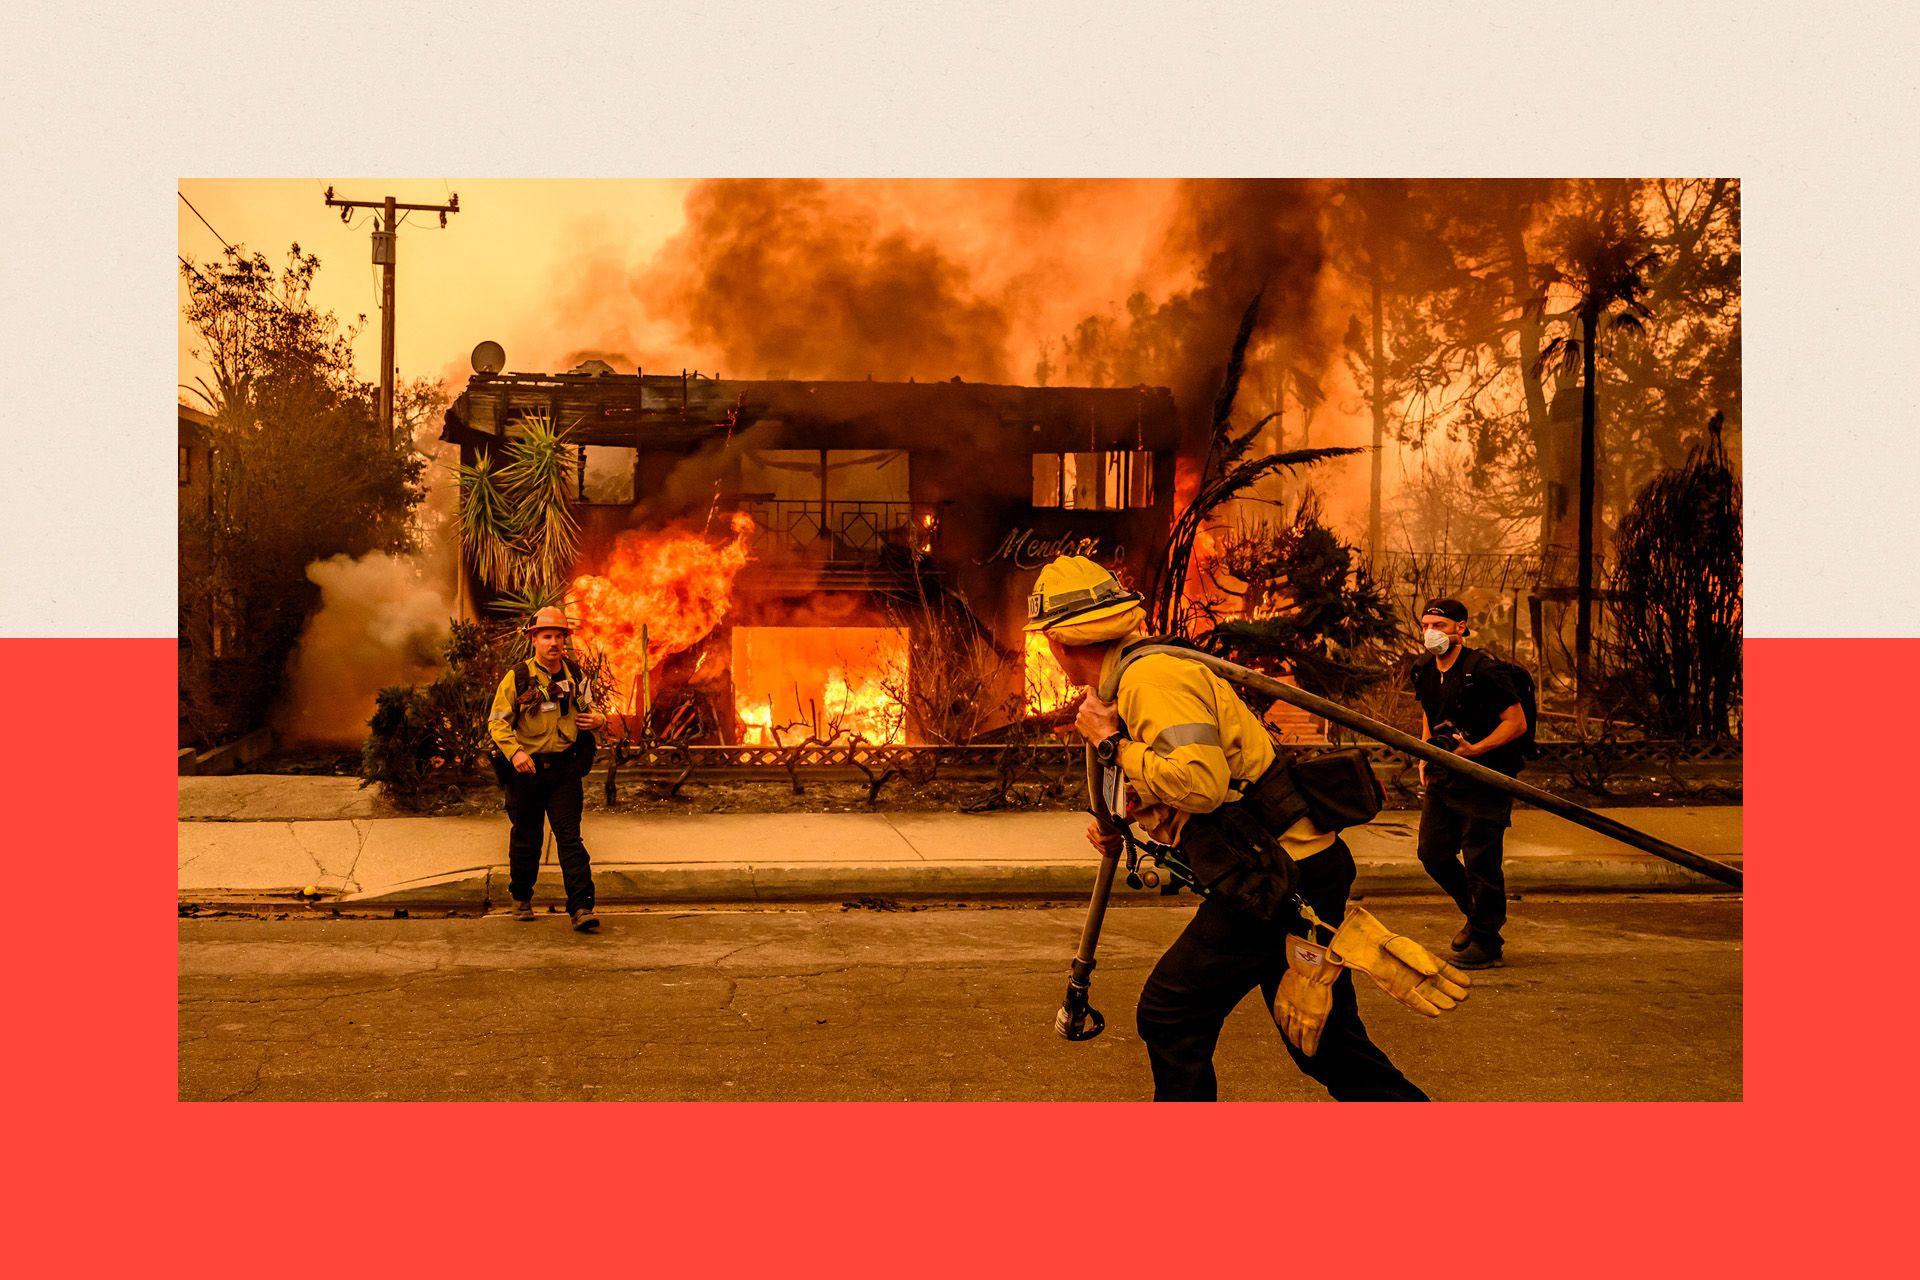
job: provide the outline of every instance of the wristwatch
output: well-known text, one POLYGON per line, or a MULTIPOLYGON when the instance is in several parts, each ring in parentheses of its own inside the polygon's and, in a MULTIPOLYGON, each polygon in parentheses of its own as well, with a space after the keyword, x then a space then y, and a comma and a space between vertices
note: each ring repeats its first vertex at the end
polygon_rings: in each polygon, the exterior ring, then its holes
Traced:
POLYGON ((1115 732, 1095 745, 1095 754, 1100 763, 1107 766, 1116 765, 1119 746, 1124 740, 1124 733, 1115 732))

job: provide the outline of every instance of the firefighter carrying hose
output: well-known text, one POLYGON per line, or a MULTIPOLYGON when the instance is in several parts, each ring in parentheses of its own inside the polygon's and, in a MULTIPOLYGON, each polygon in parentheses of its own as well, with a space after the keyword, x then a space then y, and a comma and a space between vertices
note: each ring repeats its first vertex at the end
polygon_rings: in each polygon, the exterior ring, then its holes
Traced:
MULTIPOLYGON (((1263 724, 1231 687, 1199 663, 1169 654, 1127 655, 1148 642, 1141 600, 1090 559, 1062 555, 1043 568, 1030 598, 1028 631, 1042 632, 1070 681, 1090 687, 1074 723, 1101 758, 1108 809, 1182 855, 1205 898, 1182 934, 1156 964, 1141 993, 1136 1023, 1151 1060, 1155 1101, 1212 1101, 1218 1096, 1212 1055, 1224 1020, 1249 991, 1260 987, 1296 1065, 1338 1100, 1427 1100, 1367 1036, 1348 969, 1359 968, 1404 1005, 1431 1016, 1466 997, 1467 976, 1346 901, 1356 873, 1352 855, 1336 831, 1315 824, 1263 724)), ((1123 836, 1094 822, 1087 837, 1106 856, 1116 851, 1123 836)))

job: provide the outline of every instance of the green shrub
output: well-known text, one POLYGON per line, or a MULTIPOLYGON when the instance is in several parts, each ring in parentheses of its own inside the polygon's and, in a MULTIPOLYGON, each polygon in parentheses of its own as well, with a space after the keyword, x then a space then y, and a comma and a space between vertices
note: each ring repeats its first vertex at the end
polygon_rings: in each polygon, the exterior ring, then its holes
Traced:
POLYGON ((418 810, 490 778, 489 757, 492 747, 486 725, 492 697, 507 663, 505 655, 509 641, 472 622, 454 621, 441 654, 446 666, 427 686, 393 686, 379 691, 362 756, 362 783, 377 786, 399 807, 418 810))

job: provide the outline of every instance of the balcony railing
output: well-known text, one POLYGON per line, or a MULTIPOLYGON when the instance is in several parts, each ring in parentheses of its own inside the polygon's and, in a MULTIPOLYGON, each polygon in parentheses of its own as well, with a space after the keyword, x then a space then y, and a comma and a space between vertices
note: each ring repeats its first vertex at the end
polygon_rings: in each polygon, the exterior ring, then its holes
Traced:
POLYGON ((838 501, 775 500, 744 497, 738 507, 749 514, 756 525, 756 544, 777 548, 791 555, 831 562, 865 563, 878 560, 887 546, 923 555, 932 553, 938 546, 939 514, 935 505, 895 501, 842 500, 838 501))

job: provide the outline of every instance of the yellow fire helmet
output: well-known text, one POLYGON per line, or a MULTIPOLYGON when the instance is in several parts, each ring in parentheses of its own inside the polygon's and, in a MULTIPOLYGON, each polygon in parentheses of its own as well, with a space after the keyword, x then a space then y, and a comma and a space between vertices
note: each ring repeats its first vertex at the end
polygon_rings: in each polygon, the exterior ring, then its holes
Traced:
POLYGON ((1140 610, 1142 596, 1123 587, 1112 573, 1086 557, 1065 555, 1056 558, 1040 570, 1028 602, 1027 632, 1050 632, 1068 628, 1078 631, 1089 624, 1106 622, 1140 610))
POLYGON ((574 629, 574 622, 566 617, 562 609, 554 606, 545 606, 529 616, 523 629, 527 634, 544 629, 556 629, 569 633, 574 629))

